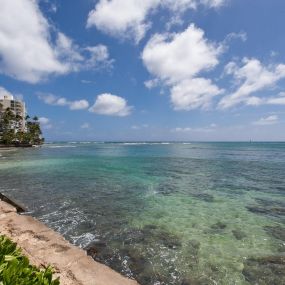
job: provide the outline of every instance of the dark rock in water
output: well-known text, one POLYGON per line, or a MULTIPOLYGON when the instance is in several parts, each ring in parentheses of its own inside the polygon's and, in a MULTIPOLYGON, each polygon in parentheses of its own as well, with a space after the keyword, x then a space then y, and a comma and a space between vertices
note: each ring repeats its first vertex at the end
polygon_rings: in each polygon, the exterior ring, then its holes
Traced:
POLYGON ((157 226, 155 225, 146 225, 142 228, 144 228, 144 230, 150 230, 150 231, 158 229, 157 228, 157 226))
POLYGON ((89 255, 94 259, 98 261, 103 262, 107 260, 112 258, 114 254, 114 252, 109 248, 105 242, 100 241, 97 241, 93 242, 85 248, 86 251, 88 255, 89 255))
POLYGON ((246 238, 246 234, 242 231, 239 229, 235 229, 233 230, 232 231, 232 232, 234 236, 237 240, 241 240, 245 238, 246 238))
POLYGON ((183 279, 179 285, 205 285, 214 284, 211 281, 204 277, 199 277, 201 278, 189 278, 183 279))
POLYGON ((201 245, 199 241, 195 240, 190 240, 189 243, 190 246, 195 249, 199 250, 200 246, 201 245))
POLYGON ((246 280, 251 284, 264 284, 276 285, 285 284, 285 255, 278 255, 276 256, 269 256, 258 258, 250 258, 244 262, 244 268, 242 272, 246 280))
POLYGON ((192 196, 200 200, 202 200, 208 202, 214 202, 214 196, 206 193, 191 193, 191 197, 192 196))
POLYGON ((259 204, 264 207, 278 207, 285 208, 285 202, 281 201, 272 200, 270 199, 271 200, 260 198, 255 198, 255 201, 259 204))
POLYGON ((263 206, 247 206, 247 209, 251 212, 258 214, 264 214, 276 216, 285 215, 285 208, 281 207, 263 206))
POLYGON ((218 221, 218 222, 212 225, 211 228, 211 229, 218 230, 222 230, 226 228, 228 226, 226 224, 221 222, 222 221, 218 221))
POLYGON ((141 284, 144 285, 151 284, 153 280, 155 273, 154 275, 153 269, 151 264, 139 251, 135 249, 130 247, 130 248, 125 249, 124 255, 128 256, 128 263, 129 267, 134 275, 136 280, 141 284))
POLYGON ((173 234, 163 230, 159 231, 154 234, 154 238, 161 242, 163 245, 169 248, 174 249, 178 247, 181 247, 181 242, 177 236, 173 234))
POLYGON ((160 194, 165 195, 167 196, 177 192, 177 187, 174 185, 170 183, 166 184, 159 185, 157 190, 160 194))
POLYGON ((275 238, 280 240, 284 242, 285 242, 285 228, 280 226, 265 226, 264 229, 267 233, 275 238))

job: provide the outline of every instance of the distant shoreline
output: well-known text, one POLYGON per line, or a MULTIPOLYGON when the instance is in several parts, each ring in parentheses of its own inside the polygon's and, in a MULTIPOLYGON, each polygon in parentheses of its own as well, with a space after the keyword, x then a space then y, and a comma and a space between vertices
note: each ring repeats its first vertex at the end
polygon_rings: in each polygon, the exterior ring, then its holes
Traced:
POLYGON ((3 144, 0 144, 0 149, 4 149, 17 148, 26 148, 33 147, 33 145, 31 144, 11 144, 7 145, 3 144))

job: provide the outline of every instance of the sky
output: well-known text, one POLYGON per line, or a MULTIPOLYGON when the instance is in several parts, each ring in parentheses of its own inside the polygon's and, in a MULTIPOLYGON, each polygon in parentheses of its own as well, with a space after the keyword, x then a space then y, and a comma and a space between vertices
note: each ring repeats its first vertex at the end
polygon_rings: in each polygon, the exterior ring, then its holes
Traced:
POLYGON ((0 95, 11 94, 25 102, 30 116, 38 115, 46 141, 258 141, 285 141, 285 0, 250 0, 93 0, 62 1, 58 0, 0 0, 0 95))

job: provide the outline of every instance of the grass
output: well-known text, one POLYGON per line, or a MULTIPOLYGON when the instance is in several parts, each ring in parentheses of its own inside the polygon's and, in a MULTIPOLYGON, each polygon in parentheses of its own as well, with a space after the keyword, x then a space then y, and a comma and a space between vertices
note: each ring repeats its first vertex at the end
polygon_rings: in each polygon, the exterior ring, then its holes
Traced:
POLYGON ((30 264, 28 258, 23 255, 21 251, 14 242, 13 242, 5 236, 0 235, 0 285, 60 285, 59 278, 53 280, 52 273, 53 275, 53 271, 51 267, 42 270, 30 264))

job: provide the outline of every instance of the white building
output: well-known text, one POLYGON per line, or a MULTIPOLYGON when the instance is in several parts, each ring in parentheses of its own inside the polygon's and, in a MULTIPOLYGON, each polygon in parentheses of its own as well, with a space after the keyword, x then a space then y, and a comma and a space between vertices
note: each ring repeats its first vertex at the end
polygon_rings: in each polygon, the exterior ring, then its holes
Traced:
POLYGON ((18 130, 24 131, 26 127, 25 122, 27 121, 25 120, 26 112, 25 103, 19 100, 15 100, 13 96, 9 94, 0 94, 0 118, 7 108, 10 108, 12 112, 16 115, 22 116, 21 117, 22 119, 19 124, 16 128, 18 130))

